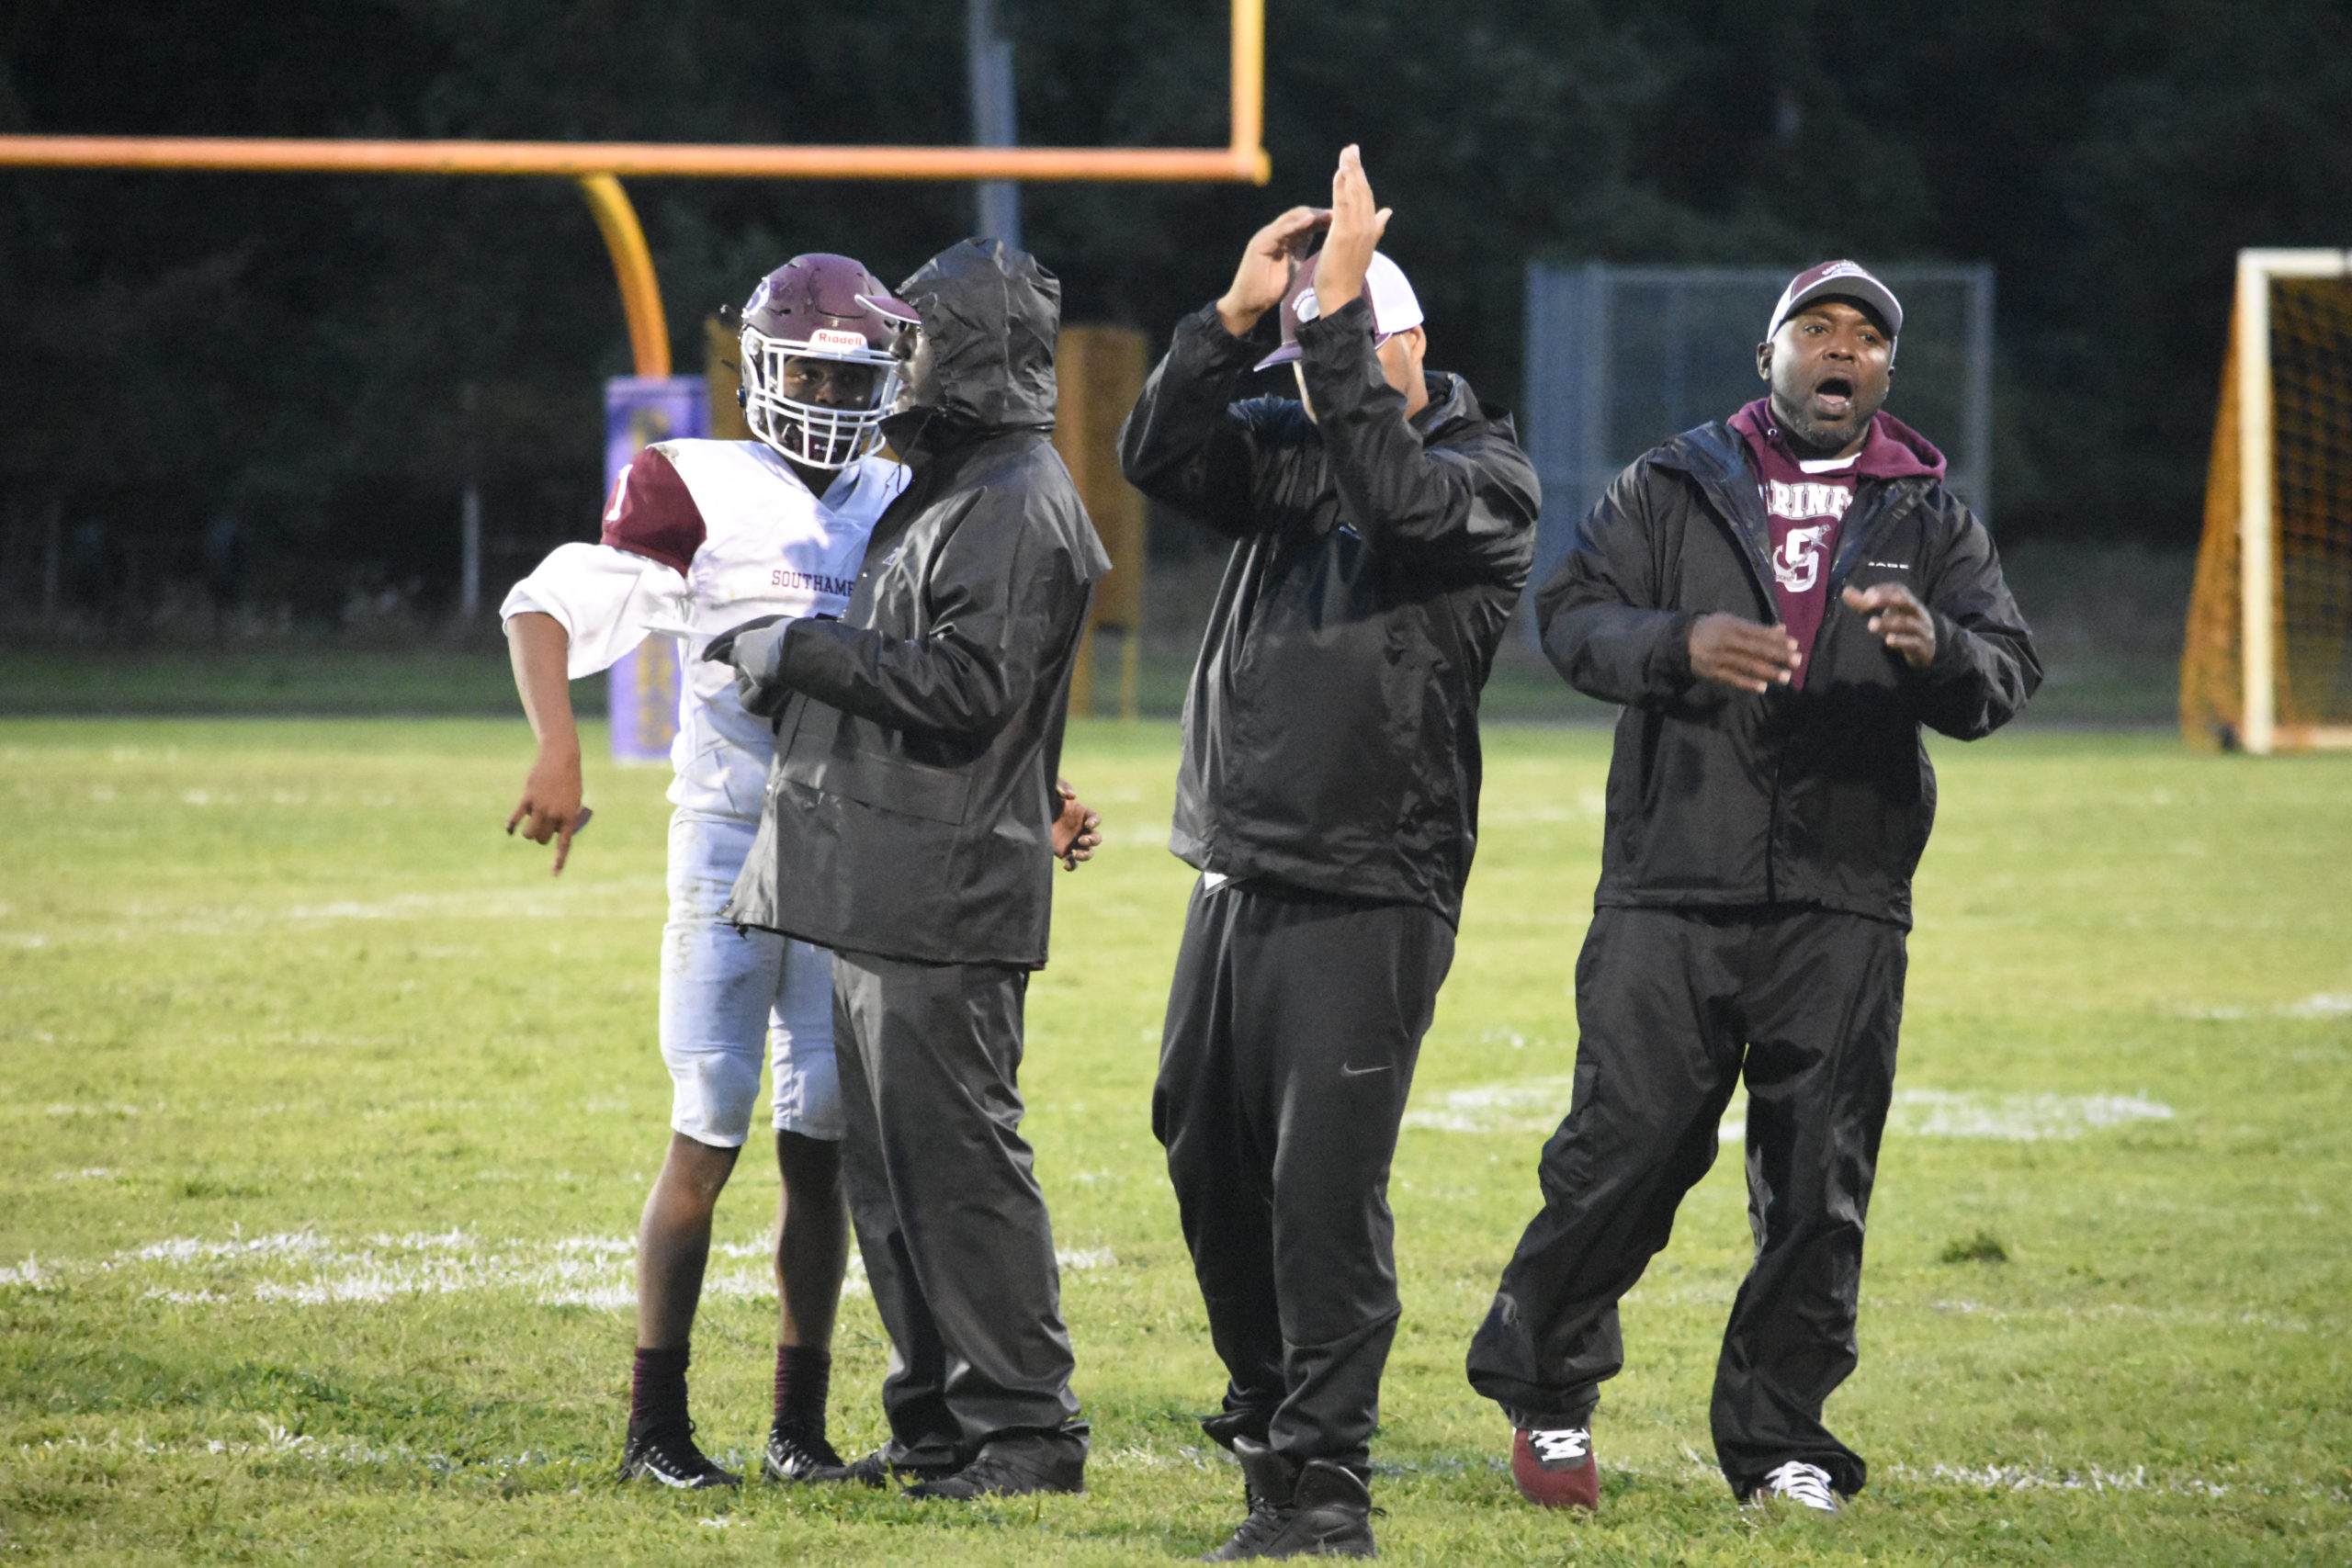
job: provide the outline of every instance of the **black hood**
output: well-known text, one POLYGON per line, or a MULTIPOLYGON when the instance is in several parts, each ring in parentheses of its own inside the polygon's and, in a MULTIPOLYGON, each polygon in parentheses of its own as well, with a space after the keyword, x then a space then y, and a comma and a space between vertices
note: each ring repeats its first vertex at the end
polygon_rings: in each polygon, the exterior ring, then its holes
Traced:
POLYGON ((1059 280, 1027 254, 993 240, 967 239, 941 253, 907 279, 895 292, 919 313, 931 345, 944 402, 938 412, 950 423, 968 431, 1052 430, 1057 395, 1054 364, 1060 300, 1059 280))

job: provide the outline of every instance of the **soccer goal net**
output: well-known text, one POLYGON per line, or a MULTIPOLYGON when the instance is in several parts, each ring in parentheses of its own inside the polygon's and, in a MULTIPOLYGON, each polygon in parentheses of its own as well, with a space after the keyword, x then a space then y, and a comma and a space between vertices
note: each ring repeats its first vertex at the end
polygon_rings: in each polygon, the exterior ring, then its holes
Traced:
POLYGON ((2331 250, 2247 250, 2240 253, 2234 306, 2210 468, 2204 529, 2187 628, 2179 701, 2183 733, 2191 744, 2263 753, 2283 749, 2352 748, 2352 253, 2331 250))

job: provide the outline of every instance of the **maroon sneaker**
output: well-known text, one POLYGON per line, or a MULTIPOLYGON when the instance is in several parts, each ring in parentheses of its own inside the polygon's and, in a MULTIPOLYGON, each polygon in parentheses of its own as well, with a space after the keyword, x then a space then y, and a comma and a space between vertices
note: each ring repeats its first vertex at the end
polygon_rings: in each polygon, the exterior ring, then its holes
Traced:
POLYGON ((1522 1495, 1538 1506, 1597 1509, 1599 1487, 1589 1427, 1543 1427, 1514 1430, 1510 1467, 1512 1477, 1522 1495))

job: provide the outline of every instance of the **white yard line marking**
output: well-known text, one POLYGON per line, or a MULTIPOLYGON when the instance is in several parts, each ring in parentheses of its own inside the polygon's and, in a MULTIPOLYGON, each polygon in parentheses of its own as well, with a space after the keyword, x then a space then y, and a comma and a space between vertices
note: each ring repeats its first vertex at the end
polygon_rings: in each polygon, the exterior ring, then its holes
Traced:
MULTIPOLYGON (((0 946, 42 947, 67 942, 85 943, 145 942, 157 932, 208 936, 257 931, 288 925, 308 926, 344 921, 421 922, 456 919, 515 920, 645 919, 649 908, 657 923, 663 896, 662 877, 628 876, 589 881, 553 891, 499 887, 399 894, 379 900, 345 899, 315 904, 276 906, 247 904, 209 908, 133 902, 107 910, 105 920, 38 933, 0 933, 0 946)), ((444 943, 420 951, 422 956, 459 957, 478 951, 470 946, 444 943)))
POLYGON ((2318 994, 2289 1006, 2283 1010, 2289 1016, 2299 1018, 2330 1018, 2352 1015, 2352 993, 2324 993, 2318 994))
POLYGON ((2270 1005, 2248 1004, 2228 1004, 2205 1008, 2177 1007, 2165 1009, 2173 1016, 2201 1021, 2234 1021, 2269 1016, 2308 1020, 2352 1016, 2352 992, 2318 993, 2297 1001, 2270 1005))
POLYGON ((2086 1133, 2141 1121, 2169 1121, 2177 1114, 2169 1106, 2135 1096, 2109 1095, 2068 1096, 2052 1094, 1999 1095, 1926 1089, 1897 1089, 1888 1122, 1888 1133, 1921 1136, 2028 1141, 2076 1138, 2086 1133))
MULTIPOLYGON (((141 1298, 181 1305, 258 1302, 298 1305, 379 1304, 427 1296, 493 1292, 518 1292, 541 1304, 628 1310, 635 1306, 634 1241, 625 1236, 575 1236, 548 1241, 489 1241, 462 1230, 338 1238, 307 1228, 253 1237, 173 1237, 132 1247, 92 1264, 33 1260, 0 1271, 0 1283, 44 1288, 59 1281, 61 1271, 109 1276, 131 1284, 152 1280, 141 1298)), ((705 1289, 717 1296, 772 1298, 775 1285, 767 1268, 751 1267, 713 1273, 705 1289)), ((764 1239, 714 1247, 723 1259, 766 1261, 772 1247, 764 1239)), ((845 1293, 865 1292, 863 1270, 854 1258, 845 1293)))
MULTIPOLYGON (((2111 1095, 2002 1094, 1932 1089, 1896 1089, 1886 1126, 1889 1135, 2026 1142, 2071 1139, 2115 1126, 2176 1118, 2172 1107, 2137 1096, 2111 1095)), ((1552 1077, 1453 1090, 1406 1112, 1403 1126, 1430 1131, 1476 1134, 1550 1133, 1566 1114, 1572 1099, 1573 1078, 1552 1077)), ((1736 1092, 1717 1132, 1721 1143, 1738 1144, 1745 1138, 1746 1100, 1736 1092)))
POLYGON ((1573 1078, 1563 1076, 1476 1087, 1446 1093, 1435 1106, 1422 1105, 1408 1111, 1402 1121, 1404 1127, 1453 1133, 1549 1132, 1566 1113, 1572 1098, 1573 1078))
MULTIPOLYGON (((338 1238, 306 1228, 253 1237, 173 1237, 129 1248, 93 1263, 28 1258, 19 1266, 0 1268, 0 1286, 54 1289, 66 1274, 108 1278, 131 1286, 145 1284, 140 1299, 185 1305, 257 1302, 301 1306, 378 1305, 428 1296, 514 1292, 539 1304, 628 1311, 636 1305, 634 1240, 626 1236, 587 1235, 544 1241, 490 1241, 462 1230, 338 1238)), ((714 1268, 704 1287, 709 1296, 773 1300, 772 1242, 763 1238, 714 1245, 714 1268), (718 1259, 750 1266, 720 1269, 718 1259)), ((1066 1251, 1057 1259, 1067 1270, 1106 1269, 1118 1265, 1114 1253, 1100 1248, 1066 1251)), ((851 1255, 842 1289, 844 1296, 870 1295, 862 1258, 851 1255)))

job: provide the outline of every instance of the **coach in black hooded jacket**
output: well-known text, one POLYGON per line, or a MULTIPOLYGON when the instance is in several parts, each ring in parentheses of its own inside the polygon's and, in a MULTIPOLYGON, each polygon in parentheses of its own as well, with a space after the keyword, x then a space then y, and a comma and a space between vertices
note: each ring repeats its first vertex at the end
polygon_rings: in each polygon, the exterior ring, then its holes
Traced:
POLYGON ((1313 268, 1299 267, 1286 301, 1306 400, 1232 400, 1241 376, 1263 352, 1227 324, 1261 314, 1279 295, 1283 249, 1319 220, 1298 209, 1254 238, 1233 294, 1182 323, 1122 433, 1123 468, 1136 486, 1235 541, 1188 694, 1172 849, 1204 874, 1193 898, 1172 988, 1153 1105, 1216 1348, 1230 1374, 1223 1409, 1204 1427, 1244 1462, 1254 1505, 1298 1503, 1268 1545, 1245 1524, 1230 1555, 1371 1550, 1365 1487, 1378 1382, 1398 1314, 1385 1183, 1417 1051, 1447 966, 1474 845, 1480 775, 1477 699, 1531 558, 1539 488, 1503 412, 1478 402, 1460 378, 1419 371, 1419 311, 1400 272, 1372 252, 1370 192, 1350 150, 1336 179, 1331 239, 1313 268), (1334 276, 1352 222, 1365 292, 1317 317, 1311 289, 1334 276), (1375 336, 1400 343, 1384 368, 1375 336), (1413 412, 1398 378, 1427 397, 1413 412))
POLYGON ((1026 974, 1046 958, 1057 766, 1070 674, 1092 584, 1110 566, 1065 468, 1051 446, 1059 284, 1030 257, 991 242, 966 241, 932 260, 897 291, 922 315, 923 345, 909 373, 909 398, 883 426, 912 471, 909 487, 876 524, 845 616, 748 630, 711 650, 737 666, 750 704, 781 713, 762 828, 727 912, 835 951, 836 1050, 846 1123, 844 1177, 861 1253, 895 1353, 884 1396, 892 1439, 853 1472, 880 1485, 886 1465, 922 1477, 933 1495, 1079 1489, 1086 1438, 1074 1397, 1048 1218, 1020 1124, 1018 1080, 1026 974))
POLYGON ((1513 1475, 1533 1502, 1595 1506, 1589 1424, 1599 1388, 1624 1361, 1616 1304, 1668 1238, 1679 1201, 1716 1157, 1721 1116, 1743 1079, 1754 1260, 1727 1325, 1711 1408, 1719 1463, 1739 1497, 1784 1496, 1826 1511, 1866 1483, 1866 1463, 1823 1425, 1824 1401, 1855 1366, 1863 1227, 1894 1079, 1915 870, 1928 838, 1937 794, 1921 728, 1965 740, 1985 736, 2020 710, 2041 680, 2029 630, 2004 581, 1988 532, 1943 485, 1944 460, 1927 441, 1883 412, 1902 312, 1891 292, 1852 262, 1810 268, 1792 283, 1758 352, 1771 394, 1731 418, 1671 438, 1625 469, 1584 520, 1572 552, 1538 592, 1538 620, 1549 659, 1578 691, 1619 705, 1597 909, 1575 970, 1579 1039, 1570 1109, 1538 1166, 1544 1205, 1527 1227, 1467 1357, 1469 1381, 1513 1418, 1513 1475))
POLYGON ((876 524, 843 618, 796 620, 742 652, 768 660, 749 674, 769 707, 782 706, 770 793, 784 807, 768 811, 730 911, 737 919, 824 945, 933 964, 1042 964, 1046 958, 1053 861, 1049 849, 1069 682, 1091 584, 1110 565, 1053 445, 1058 282, 1028 256, 967 242, 945 252, 914 277, 939 400, 892 414, 882 427, 910 470, 910 485, 876 524))

